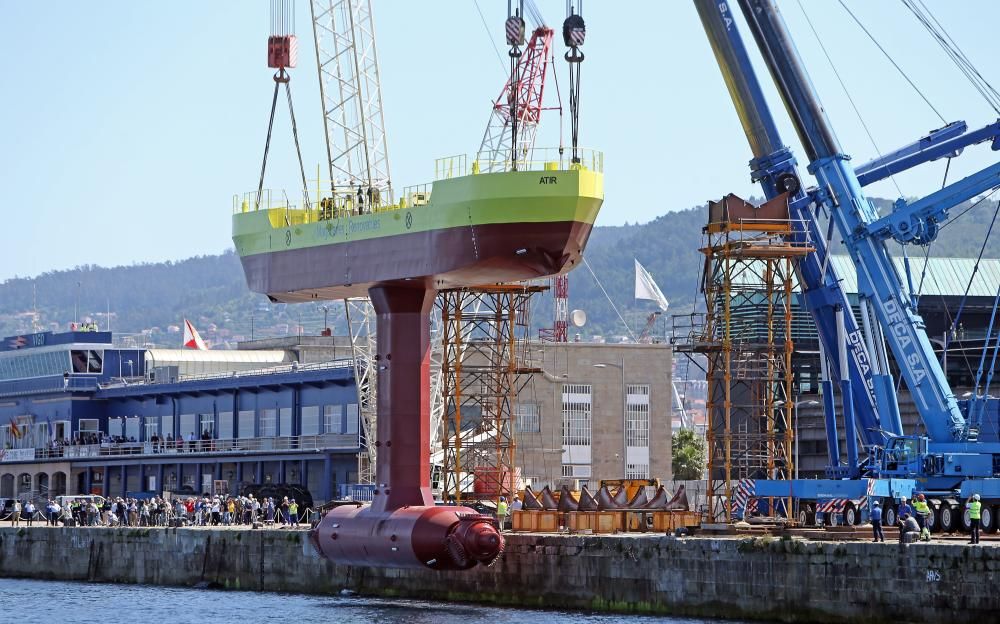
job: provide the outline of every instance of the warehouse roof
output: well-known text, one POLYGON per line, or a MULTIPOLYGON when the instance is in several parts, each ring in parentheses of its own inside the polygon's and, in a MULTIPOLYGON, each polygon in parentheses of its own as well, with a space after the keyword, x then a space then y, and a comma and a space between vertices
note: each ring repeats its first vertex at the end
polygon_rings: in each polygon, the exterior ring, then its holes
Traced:
MULTIPOLYGON (((976 262, 975 258, 952 258, 932 257, 927 260, 926 274, 921 288, 921 277, 924 272, 924 258, 918 255, 910 258, 910 268, 914 286, 922 295, 943 296, 962 296, 969 285, 969 279, 973 272, 976 262)), ((969 290, 969 297, 995 297, 1000 283, 1000 259, 982 259, 969 290)), ((832 255, 830 263, 842 281, 846 291, 853 294, 858 292, 857 277, 853 264, 848 255, 832 255)), ((893 259, 898 274, 905 285, 906 278, 903 258, 895 257, 893 259)))

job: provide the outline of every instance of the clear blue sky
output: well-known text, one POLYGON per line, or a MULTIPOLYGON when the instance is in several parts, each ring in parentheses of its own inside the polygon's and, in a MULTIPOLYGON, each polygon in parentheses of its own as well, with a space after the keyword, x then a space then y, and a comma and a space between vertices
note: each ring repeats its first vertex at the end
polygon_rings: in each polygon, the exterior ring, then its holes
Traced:
MULTIPOLYGON (((263 1, 39 3, 0 0, 5 67, 0 160, 7 230, 0 265, 0 280, 83 264, 117 265, 218 253, 230 246, 232 194, 256 187, 273 85, 265 60, 269 3, 263 1)), ((692 4, 685 0, 587 1, 588 36, 583 74, 581 144, 606 151, 606 200, 599 225, 641 222, 733 192, 747 196, 757 192, 748 179, 748 149, 692 4)), ((431 180, 435 157, 475 151, 505 73, 472 0, 374 0, 393 179, 397 188, 431 180)), ((802 0, 883 151, 907 143, 941 123, 834 1, 802 0)), ((947 118, 982 125, 996 117, 898 0, 846 0, 947 118)), ((781 7, 846 150, 860 163, 876 154, 808 28, 797 0, 782 0, 781 7)), ((1000 2, 926 0, 930 7, 988 79, 1000 85, 993 28, 1000 20, 1000 2)), ((313 172, 323 157, 320 110, 307 0, 297 0, 301 54, 292 82, 307 171, 313 172)), ((279 109, 267 186, 296 189, 296 171, 286 109, 279 109)), ((896 180, 906 195, 926 194, 939 186, 944 165, 937 163, 896 180)), ((980 146, 952 167, 952 180, 985 165, 999 156, 980 146)), ((502 44, 503 0, 478 0, 498 44, 502 44)), ((562 0, 537 0, 552 25, 560 25, 565 4, 562 0)), ((539 145, 557 143, 557 117, 552 113, 544 121, 539 145)), ((786 141, 802 155, 777 99, 769 89, 786 141)), ((895 188, 883 183, 872 195, 896 196, 895 188)), ((566 67, 560 59, 557 70, 565 81, 566 67)))

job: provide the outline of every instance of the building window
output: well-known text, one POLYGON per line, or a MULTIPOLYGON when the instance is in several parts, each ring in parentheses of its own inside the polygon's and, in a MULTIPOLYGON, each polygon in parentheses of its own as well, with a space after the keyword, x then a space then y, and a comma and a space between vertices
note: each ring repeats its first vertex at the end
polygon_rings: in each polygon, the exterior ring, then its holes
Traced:
POLYGON ((72 370, 74 373, 99 374, 103 371, 103 352, 96 350, 71 350, 71 358, 72 370))
POLYGON ((180 414, 179 421, 180 429, 179 434, 185 441, 192 437, 199 438, 201 433, 197 430, 197 414, 190 413, 192 414, 180 414))
POLYGON ((359 409, 358 404, 348 404, 347 409, 347 416, 345 425, 345 433, 354 435, 358 434, 359 428, 359 409))
MULTIPOLYGON (((626 445, 630 447, 649 447, 649 410, 650 386, 646 384, 629 384, 627 388, 626 433, 626 445)), ((644 477, 627 477, 631 478, 646 478, 644 477)))
POLYGON ((301 434, 305 436, 308 435, 318 435, 320 430, 319 427, 319 406, 303 406, 301 409, 302 414, 301 421, 301 434))
POLYGON ((200 417, 200 434, 208 433, 211 437, 215 438, 215 420, 213 414, 202 414, 200 417))
POLYGON ((326 405, 324 408, 324 433, 340 434, 343 430, 343 426, 342 419, 343 409, 341 405, 326 405))
POLYGON ((145 429, 145 441, 151 441, 153 436, 158 436, 159 432, 159 416, 147 416, 144 423, 145 429))
POLYGON ((79 419, 79 433, 95 433, 99 432, 99 421, 96 419, 79 419))
POLYGON ((122 436, 123 432, 123 419, 119 417, 117 418, 108 418, 108 435, 113 438, 117 438, 122 436))
POLYGON ((260 430, 259 437, 276 437, 277 415, 277 409, 265 409, 261 411, 260 424, 260 430))
POLYGON ((562 464, 562 476, 565 478, 587 478, 591 477, 591 466, 584 464, 562 464))
POLYGON ((127 440, 132 441, 138 441, 140 434, 140 418, 136 416, 125 418, 125 428, 124 435, 127 440))
POLYGON ((592 385, 578 384, 564 384, 562 394, 562 431, 563 445, 576 446, 589 446, 591 442, 592 394, 592 385))
POLYGON ((233 412, 229 411, 224 411, 218 413, 219 423, 219 432, 217 437, 220 439, 229 439, 233 438, 233 412))
POLYGON ((161 435, 165 438, 169 436, 173 440, 174 428, 173 419, 173 415, 166 415, 162 417, 162 431, 161 435))
POLYGON ((539 407, 537 404, 525 403, 518 403, 515 407, 515 431, 523 433, 536 433, 540 432, 540 422, 539 407))
POLYGON ((649 465, 645 463, 636 464, 632 463, 628 463, 626 467, 626 479, 649 479, 649 465))
POLYGON ((293 436, 292 415, 292 408, 281 408, 278 413, 279 417, 279 424, 278 435, 283 436, 293 436))
POLYGON ((238 431, 237 433, 239 438, 251 438, 256 436, 255 423, 255 414, 254 410, 240 410, 238 414, 238 431))

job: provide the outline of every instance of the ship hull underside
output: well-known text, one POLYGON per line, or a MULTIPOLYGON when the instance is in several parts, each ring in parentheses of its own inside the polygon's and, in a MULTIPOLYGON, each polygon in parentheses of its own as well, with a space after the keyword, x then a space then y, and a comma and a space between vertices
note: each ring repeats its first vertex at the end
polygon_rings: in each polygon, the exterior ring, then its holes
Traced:
POLYGON ((436 290, 534 279, 557 274, 575 267, 592 229, 592 224, 576 221, 479 224, 249 255, 240 258, 251 290, 269 295, 273 300, 287 303, 366 296, 373 285, 423 282, 424 287, 436 290))

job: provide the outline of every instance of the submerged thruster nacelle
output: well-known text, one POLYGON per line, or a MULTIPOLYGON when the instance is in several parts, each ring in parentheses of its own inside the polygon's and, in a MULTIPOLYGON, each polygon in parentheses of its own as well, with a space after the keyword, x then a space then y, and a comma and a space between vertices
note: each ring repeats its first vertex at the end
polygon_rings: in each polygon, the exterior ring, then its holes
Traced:
POLYGON ((393 567, 427 567, 444 570, 464 570, 480 563, 490 565, 503 553, 504 542, 496 521, 469 508, 453 506, 435 506, 430 486, 430 465, 429 372, 430 362, 429 317, 436 291, 423 288, 419 283, 398 283, 372 287, 369 292, 377 318, 378 384, 377 388, 376 487, 372 504, 365 506, 341 506, 327 512, 310 536, 319 553, 338 564, 393 567))
POLYGON ((327 513, 312 534, 313 542, 321 555, 339 564, 394 567, 427 567, 439 570, 466 570, 479 564, 492 565, 503 552, 504 542, 494 518, 466 507, 446 506, 412 506, 389 511, 378 511, 369 506, 341 506, 327 513))

